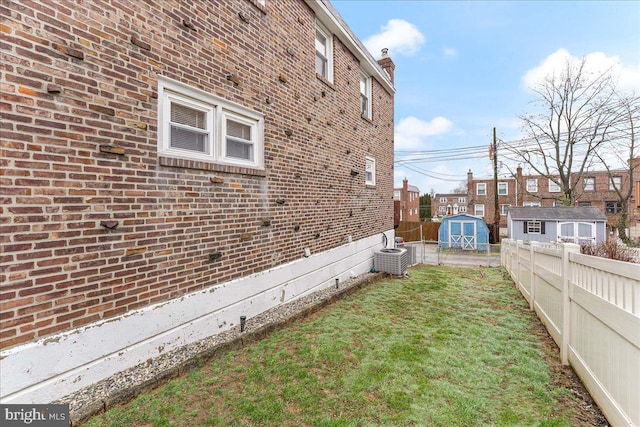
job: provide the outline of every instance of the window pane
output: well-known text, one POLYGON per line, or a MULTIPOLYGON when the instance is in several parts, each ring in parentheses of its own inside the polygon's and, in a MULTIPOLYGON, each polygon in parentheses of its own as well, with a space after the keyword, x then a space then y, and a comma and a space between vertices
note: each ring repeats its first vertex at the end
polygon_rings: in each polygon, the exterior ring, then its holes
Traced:
POLYGON ((208 153, 208 146, 207 142, 208 138, 208 133, 195 131, 178 127, 172 125, 170 128, 170 147, 204 153, 208 153))
POLYGON ((316 73, 324 77, 326 77, 327 64, 327 60, 325 58, 318 54, 316 54, 316 73))
POLYGON ((228 119, 226 121, 226 156, 246 160, 253 161, 254 157, 254 145, 252 139, 251 126, 243 123, 228 119))
POLYGON ((227 140, 226 153, 228 157, 232 157, 246 160, 253 161, 253 144, 249 143, 239 140, 228 137, 227 140))
POLYGON ((251 139, 251 126, 241 123, 230 120, 227 120, 227 126, 226 131, 228 136, 239 138, 250 141, 251 139))
POLYGON ((326 38, 320 31, 316 30, 316 34, 315 45, 316 51, 323 55, 322 56, 326 57, 326 38))
POLYGON ((171 122, 189 126, 201 129, 206 129, 206 111, 197 110, 177 103, 171 103, 171 122))

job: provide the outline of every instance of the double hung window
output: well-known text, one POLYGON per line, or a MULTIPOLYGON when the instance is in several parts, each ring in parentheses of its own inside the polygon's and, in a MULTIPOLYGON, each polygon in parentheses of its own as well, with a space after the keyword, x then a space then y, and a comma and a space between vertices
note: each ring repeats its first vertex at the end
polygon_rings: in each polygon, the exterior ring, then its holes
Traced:
POLYGON ((199 90, 165 78, 159 78, 159 138, 158 143, 159 153, 166 156, 225 164, 260 169, 264 168, 263 151, 263 137, 264 119, 261 114, 199 90))
POLYGON ((333 80, 333 58, 332 60, 333 52, 333 46, 331 34, 318 23, 316 26, 315 46, 316 54, 316 73, 327 81, 332 82, 333 80))

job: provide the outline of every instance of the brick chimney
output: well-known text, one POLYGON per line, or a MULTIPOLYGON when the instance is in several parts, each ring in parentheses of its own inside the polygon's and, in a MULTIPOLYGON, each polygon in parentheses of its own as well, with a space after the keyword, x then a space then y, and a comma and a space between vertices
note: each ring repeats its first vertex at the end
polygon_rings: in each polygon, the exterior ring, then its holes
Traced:
POLYGON ((394 83, 394 75, 395 65, 391 58, 388 55, 388 48, 382 48, 382 54, 381 59, 377 61, 383 69, 389 76, 392 83, 394 83))

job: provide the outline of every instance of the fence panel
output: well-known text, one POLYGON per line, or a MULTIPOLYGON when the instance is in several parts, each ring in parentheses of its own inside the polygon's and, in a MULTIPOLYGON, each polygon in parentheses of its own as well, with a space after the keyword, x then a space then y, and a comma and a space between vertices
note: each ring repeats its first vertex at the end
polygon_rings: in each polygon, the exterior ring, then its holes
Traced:
POLYGON ((547 328, 550 334, 560 347, 561 343, 563 318, 562 289, 562 251, 559 249, 544 247, 532 243, 533 260, 535 264, 532 268, 531 275, 532 287, 534 294, 532 306, 540 318, 547 328))
POLYGON ((531 247, 529 268, 525 268, 523 244, 505 238, 502 242, 502 261, 525 298, 529 297, 534 302, 532 306, 560 347, 563 362, 571 364, 609 421, 614 426, 640 426, 640 265, 573 253, 577 246, 540 244, 534 243, 531 247), (530 276, 528 289, 524 275, 530 276))
POLYGON ((398 237, 403 237, 406 242, 425 241, 438 241, 438 231, 440 224, 439 222, 416 222, 400 221, 398 227, 395 231, 395 235, 398 237))

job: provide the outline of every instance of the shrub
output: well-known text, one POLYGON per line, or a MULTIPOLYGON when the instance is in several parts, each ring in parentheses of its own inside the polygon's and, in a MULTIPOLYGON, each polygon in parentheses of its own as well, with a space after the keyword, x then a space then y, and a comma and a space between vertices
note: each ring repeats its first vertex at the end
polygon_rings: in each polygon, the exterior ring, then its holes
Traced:
POLYGON ((634 250, 623 244, 621 244, 614 240, 610 240, 597 245, 581 245, 581 253, 589 255, 612 259, 627 262, 637 263, 637 256, 634 250))

